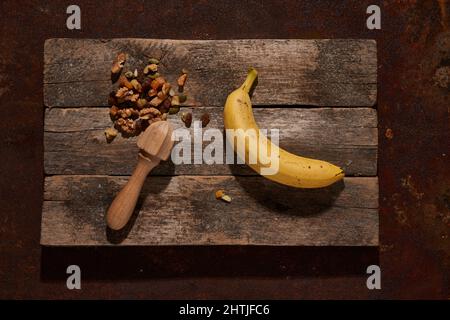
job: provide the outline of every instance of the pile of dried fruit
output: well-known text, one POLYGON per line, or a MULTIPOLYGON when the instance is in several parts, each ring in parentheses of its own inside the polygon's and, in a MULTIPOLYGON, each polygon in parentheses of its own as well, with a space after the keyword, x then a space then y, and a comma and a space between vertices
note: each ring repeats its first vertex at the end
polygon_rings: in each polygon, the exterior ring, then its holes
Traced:
MULTIPOLYGON (((151 58, 141 74, 136 70, 122 73, 127 57, 125 53, 120 53, 116 58, 111 69, 111 79, 119 84, 117 90, 111 92, 107 101, 111 107, 109 112, 111 119, 114 123, 114 128, 109 128, 105 130, 105 135, 108 142, 110 142, 116 137, 119 131, 125 137, 137 136, 151 124, 157 121, 163 121, 167 119, 167 114, 174 114, 179 112, 180 104, 186 101, 187 97, 184 93, 184 89, 188 75, 187 71, 183 69, 177 81, 177 91, 158 73, 159 62, 157 59, 151 58)), ((188 114, 183 116, 183 118, 189 118, 188 114)), ((192 122, 192 114, 190 118, 192 122)))

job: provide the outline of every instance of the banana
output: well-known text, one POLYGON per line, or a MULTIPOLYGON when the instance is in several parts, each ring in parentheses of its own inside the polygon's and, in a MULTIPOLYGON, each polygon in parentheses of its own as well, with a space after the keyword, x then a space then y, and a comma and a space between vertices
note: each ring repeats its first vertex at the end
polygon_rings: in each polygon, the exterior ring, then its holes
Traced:
POLYGON ((340 168, 330 163, 324 161, 302 157, 288 152, 280 148, 269 140, 264 134, 260 133, 259 128, 254 118, 249 93, 258 75, 256 69, 250 68, 246 79, 242 86, 231 93, 227 98, 224 109, 224 123, 225 129, 233 129, 233 135, 227 134, 227 141, 233 146, 234 150, 242 160, 254 170, 265 177, 269 179, 285 185, 300 188, 316 188, 325 187, 334 183, 340 180, 344 177, 344 171, 340 168), (266 174, 274 161, 279 163, 276 172, 266 174), (269 163, 263 155, 265 151, 267 155, 278 155, 275 157, 271 157, 269 163), (237 148, 239 141, 245 145, 245 148, 237 148), (252 135, 246 134, 249 129, 257 134, 252 135), (257 161, 249 161, 253 159, 257 161))

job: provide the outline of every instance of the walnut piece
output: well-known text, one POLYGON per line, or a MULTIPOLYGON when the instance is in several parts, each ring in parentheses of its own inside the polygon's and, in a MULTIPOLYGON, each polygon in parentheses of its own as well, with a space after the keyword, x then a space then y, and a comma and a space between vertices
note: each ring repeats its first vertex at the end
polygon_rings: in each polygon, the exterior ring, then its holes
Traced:
POLYGON ((112 66, 111 69, 112 74, 117 74, 121 72, 126 61, 127 57, 128 56, 124 53, 119 53, 114 61, 112 66))

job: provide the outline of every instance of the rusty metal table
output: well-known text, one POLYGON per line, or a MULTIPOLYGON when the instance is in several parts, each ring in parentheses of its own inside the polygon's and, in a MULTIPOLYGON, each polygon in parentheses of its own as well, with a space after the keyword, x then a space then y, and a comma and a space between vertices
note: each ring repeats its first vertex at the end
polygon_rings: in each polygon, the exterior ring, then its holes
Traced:
POLYGON ((68 31, 65 24, 67 3, 58 1, 47 5, 40 2, 3 1, 0 5, 2 36, 0 62, 0 91, 2 111, 0 151, 1 160, 0 201, 1 214, 0 233, 0 298, 307 298, 449 298, 450 230, 449 102, 450 31, 448 21, 450 14, 446 1, 428 0, 417 2, 388 1, 251 1, 232 4, 212 4, 207 1, 167 1, 164 6, 155 6, 154 2, 135 2, 113 1, 102 4, 86 1, 76 2, 82 9, 82 30, 68 31), (377 40, 379 72, 378 105, 379 127, 380 249, 358 247, 342 248, 280 247, 228 247, 70 248, 41 248, 39 242, 43 187, 43 98, 42 93, 43 47, 45 39, 58 37, 91 38, 150 37, 156 38, 193 39, 278 38, 367 38, 377 40), (65 268, 74 262, 83 268, 83 287, 81 291, 68 291, 65 285, 65 268), (366 266, 380 263, 382 271, 382 291, 369 291, 366 287, 366 266), (366 9, 369 4, 379 4, 382 12, 382 30, 369 30, 365 27, 366 9))

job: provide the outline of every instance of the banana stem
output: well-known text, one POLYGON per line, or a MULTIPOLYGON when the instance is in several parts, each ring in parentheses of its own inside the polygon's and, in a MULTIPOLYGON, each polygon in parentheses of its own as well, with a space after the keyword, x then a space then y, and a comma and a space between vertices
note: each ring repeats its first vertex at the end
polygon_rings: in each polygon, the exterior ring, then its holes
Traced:
POLYGON ((242 85, 241 88, 243 90, 247 93, 249 93, 258 75, 258 74, 257 70, 252 67, 251 67, 248 72, 248 74, 246 79, 242 85))

